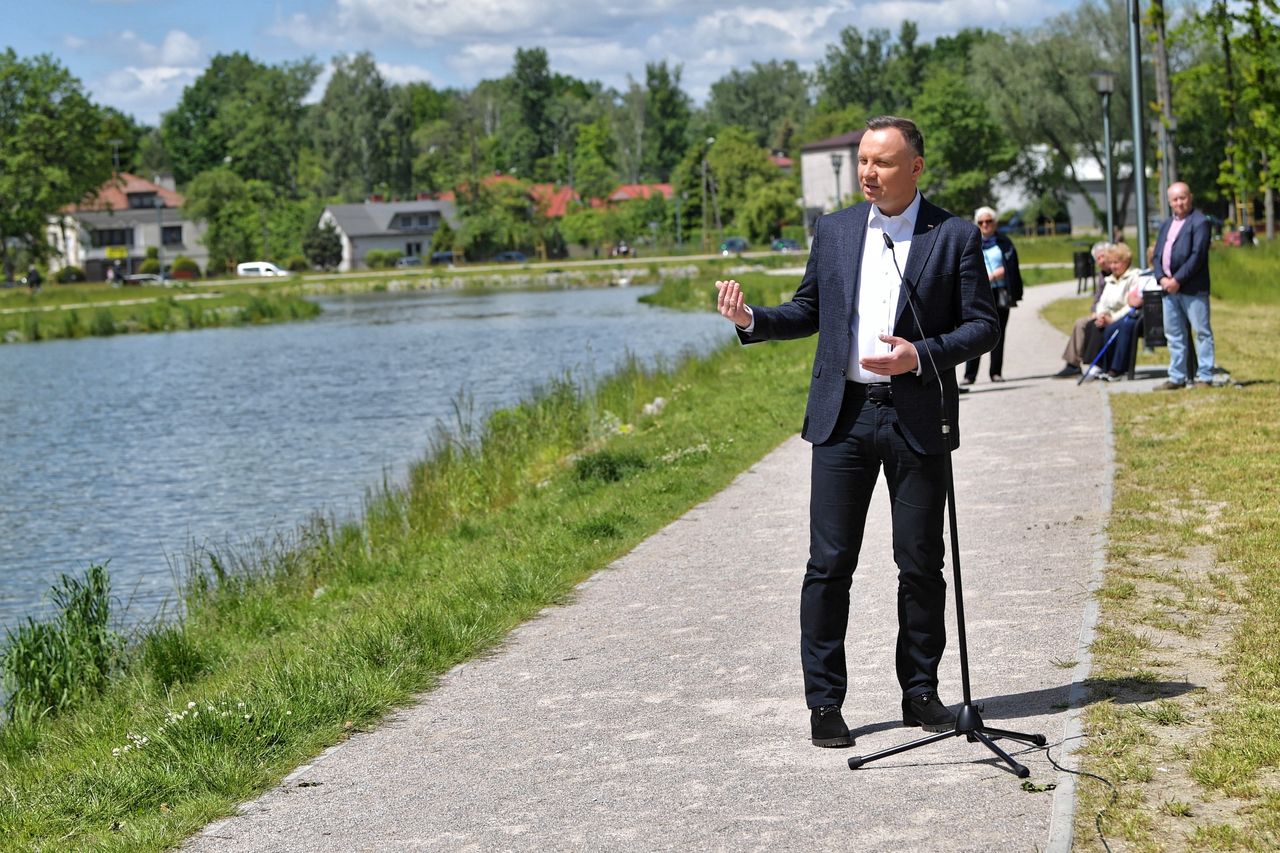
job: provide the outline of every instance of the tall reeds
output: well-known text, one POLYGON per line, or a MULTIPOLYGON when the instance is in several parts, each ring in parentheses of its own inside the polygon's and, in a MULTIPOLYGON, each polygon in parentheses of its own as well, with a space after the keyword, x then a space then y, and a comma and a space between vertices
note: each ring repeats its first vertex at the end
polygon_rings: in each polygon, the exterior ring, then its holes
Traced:
POLYGON ((7 632, 5 647, 0 654, 0 671, 3 675, 5 692, 4 711, 10 725, 28 724, 48 714, 56 714, 100 693, 117 662, 122 648, 121 638, 109 627, 110 605, 110 579, 105 565, 90 565, 81 578, 62 574, 51 594, 56 613, 47 621, 37 621, 29 617, 25 624, 7 632))

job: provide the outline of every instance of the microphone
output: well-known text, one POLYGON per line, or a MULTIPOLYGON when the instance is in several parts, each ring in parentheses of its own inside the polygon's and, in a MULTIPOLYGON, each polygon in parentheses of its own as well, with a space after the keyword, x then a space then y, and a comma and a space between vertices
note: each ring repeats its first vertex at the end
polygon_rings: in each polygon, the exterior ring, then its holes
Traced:
POLYGON ((887 232, 882 232, 883 241, 890 253, 901 284, 906 287, 908 298, 908 306, 912 313, 922 340, 923 347, 928 357, 938 385, 940 398, 941 427, 944 434, 950 434, 950 426, 947 420, 945 405, 945 393, 940 374, 930 348, 925 340, 925 335, 916 305, 918 301, 914 285, 906 279, 896 257, 894 242, 887 232))

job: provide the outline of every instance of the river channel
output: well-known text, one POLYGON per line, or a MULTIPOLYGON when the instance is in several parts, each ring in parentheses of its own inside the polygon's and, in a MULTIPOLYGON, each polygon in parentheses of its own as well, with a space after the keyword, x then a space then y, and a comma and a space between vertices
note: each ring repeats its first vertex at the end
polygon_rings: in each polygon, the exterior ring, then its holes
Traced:
POLYGON ((436 425, 455 423, 455 404, 463 393, 473 399, 475 418, 528 396, 537 385, 568 373, 581 382, 609 374, 630 352, 647 363, 691 350, 705 352, 733 337, 718 315, 653 309, 636 301, 648 288, 591 288, 532 292, 406 292, 323 297, 321 318, 301 323, 0 346, 0 630, 47 611, 47 592, 60 573, 79 573, 92 562, 107 562, 127 622, 148 621, 172 601, 179 568, 194 547, 244 543, 291 532, 316 511, 344 517, 359 513, 366 490, 403 479, 409 464, 424 455, 436 425))

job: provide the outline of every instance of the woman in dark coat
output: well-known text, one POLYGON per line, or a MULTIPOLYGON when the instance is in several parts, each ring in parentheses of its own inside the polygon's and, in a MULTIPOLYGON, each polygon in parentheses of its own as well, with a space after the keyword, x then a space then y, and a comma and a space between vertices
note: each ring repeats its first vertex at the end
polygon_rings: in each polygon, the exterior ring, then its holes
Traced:
MULTIPOLYGON (((974 220, 981 233, 984 258, 993 291, 993 297, 999 318, 1001 334, 999 341, 991 352, 989 376, 992 382, 1003 382, 1003 351, 1010 310, 1020 301, 1023 295, 1023 287, 1016 250, 1012 242, 1007 236, 997 233, 997 215, 991 207, 981 207, 975 213, 974 220)), ((967 361, 962 385, 972 385, 976 380, 980 363, 979 358, 967 361)))

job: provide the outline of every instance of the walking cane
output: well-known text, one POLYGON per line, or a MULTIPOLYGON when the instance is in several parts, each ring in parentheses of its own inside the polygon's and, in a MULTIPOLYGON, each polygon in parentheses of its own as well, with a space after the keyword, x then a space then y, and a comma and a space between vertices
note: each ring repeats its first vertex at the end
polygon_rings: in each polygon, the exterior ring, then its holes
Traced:
POLYGON ((1089 375, 1089 373, 1106 352, 1109 347, 1122 330, 1119 326, 1118 320, 1116 323, 1117 327, 1104 344, 1103 346, 1088 367, 1082 371, 1080 378, 1077 383, 1078 387, 1089 375))

